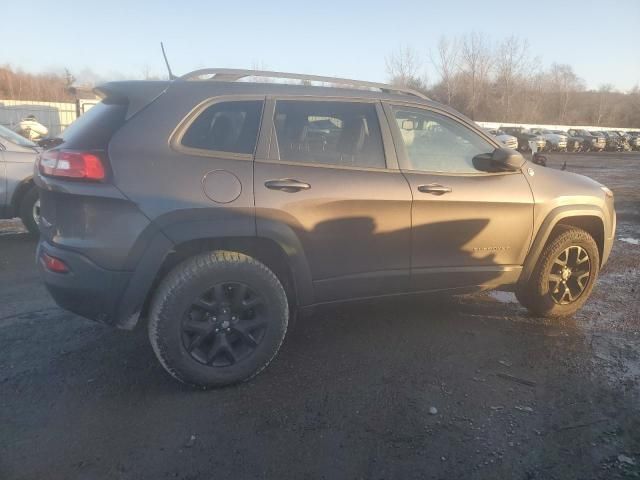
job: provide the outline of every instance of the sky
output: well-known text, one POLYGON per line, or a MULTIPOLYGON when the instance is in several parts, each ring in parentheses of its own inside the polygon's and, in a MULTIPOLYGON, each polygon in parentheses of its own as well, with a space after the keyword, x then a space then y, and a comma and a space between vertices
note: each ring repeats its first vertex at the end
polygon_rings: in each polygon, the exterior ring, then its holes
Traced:
POLYGON ((529 2, 482 0, 405 0, 369 1, 300 0, 296 1, 196 0, 166 1, 160 0, 58 1, 31 0, 27 11, 17 1, 7 1, 3 8, 3 41, 0 47, 0 63, 31 72, 60 71, 66 67, 78 78, 87 80, 94 76, 103 79, 139 78, 145 73, 166 74, 159 46, 160 39, 164 41, 173 71, 178 74, 205 67, 250 68, 257 66, 264 69, 380 81, 386 81, 385 58, 400 47, 410 47, 422 58, 430 81, 437 79, 429 61, 429 49, 434 50, 440 36, 452 37, 478 31, 494 43, 513 34, 529 42, 530 52, 547 66, 554 62, 570 64, 590 89, 609 83, 623 92, 640 83, 640 0, 538 0, 529 2))

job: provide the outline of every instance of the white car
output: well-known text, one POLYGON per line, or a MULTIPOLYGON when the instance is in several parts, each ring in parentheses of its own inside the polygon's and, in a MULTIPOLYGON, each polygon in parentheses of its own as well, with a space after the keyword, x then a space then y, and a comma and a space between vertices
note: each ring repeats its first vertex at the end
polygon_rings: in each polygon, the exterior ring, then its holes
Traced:
POLYGON ((501 130, 495 129, 486 129, 486 131, 499 140, 503 144, 508 148, 515 150, 517 150, 518 146, 518 139, 514 136, 507 134, 501 130))
POLYGON ((546 140, 547 144, 547 150, 551 150, 562 151, 567 149, 567 144, 568 136, 552 132, 551 130, 545 129, 533 128, 531 132, 542 137, 546 140))

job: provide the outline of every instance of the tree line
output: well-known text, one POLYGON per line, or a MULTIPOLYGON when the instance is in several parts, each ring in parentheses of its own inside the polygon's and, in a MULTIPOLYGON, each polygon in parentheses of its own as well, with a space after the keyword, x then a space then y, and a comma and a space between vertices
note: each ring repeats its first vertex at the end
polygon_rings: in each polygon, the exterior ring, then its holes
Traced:
POLYGON ((13 100, 23 100, 57 102, 66 102, 73 101, 74 97, 69 89, 76 80, 67 69, 63 74, 55 73, 42 73, 36 74, 24 72, 20 70, 14 70, 9 66, 0 66, 0 99, 13 100))
POLYGON ((602 85, 596 90, 587 90, 584 81, 576 74, 570 65, 554 63, 545 67, 539 58, 532 55, 526 40, 511 36, 493 44, 480 33, 473 33, 460 37, 441 37, 435 48, 428 51, 426 62, 421 59, 417 51, 410 47, 401 47, 385 58, 388 80, 394 84, 415 89, 426 94, 431 98, 454 108, 475 120, 496 122, 606 126, 640 128, 640 90, 637 86, 627 93, 617 92, 611 84, 602 85), (425 73, 427 65, 436 73, 435 81, 430 82, 425 73))
MULTIPOLYGON (((427 52, 425 61, 412 47, 399 48, 386 57, 386 68, 389 82, 419 90, 435 100, 455 108, 475 120, 496 122, 583 125, 640 128, 640 90, 637 86, 627 93, 617 92, 611 84, 602 85, 596 90, 587 90, 584 81, 576 74, 570 65, 553 63, 545 68, 540 59, 531 54, 527 41, 514 36, 492 43, 481 33, 472 33, 459 37, 441 37, 436 46, 427 52), (425 72, 428 65, 435 74, 434 81, 430 81, 425 72)), ((73 86, 76 79, 67 69, 62 73, 28 73, 0 65, 0 99, 6 99, 62 102, 74 100, 73 86)), ((142 78, 151 78, 148 72, 143 72, 142 78)))

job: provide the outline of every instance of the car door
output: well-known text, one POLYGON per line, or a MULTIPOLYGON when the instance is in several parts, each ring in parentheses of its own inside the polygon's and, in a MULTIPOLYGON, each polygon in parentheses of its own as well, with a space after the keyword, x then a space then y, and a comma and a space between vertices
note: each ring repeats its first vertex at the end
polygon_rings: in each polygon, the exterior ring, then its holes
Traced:
POLYGON ((475 155, 492 152, 499 144, 462 119, 444 111, 399 104, 385 106, 397 150, 400 167, 408 180, 413 193, 412 226, 412 265, 411 284, 413 290, 420 291, 501 285, 517 279, 531 240, 533 219, 533 195, 522 172, 485 173, 475 168, 472 159, 475 155))
POLYGON ((263 120, 263 129, 270 129, 270 146, 266 158, 256 158, 254 172, 257 235, 273 236, 274 232, 288 238, 292 249, 300 250, 308 266, 313 287, 312 302, 317 303, 359 297, 407 292, 410 268, 411 193, 406 180, 398 168, 389 131, 380 103, 374 100, 281 97, 269 100, 263 120))

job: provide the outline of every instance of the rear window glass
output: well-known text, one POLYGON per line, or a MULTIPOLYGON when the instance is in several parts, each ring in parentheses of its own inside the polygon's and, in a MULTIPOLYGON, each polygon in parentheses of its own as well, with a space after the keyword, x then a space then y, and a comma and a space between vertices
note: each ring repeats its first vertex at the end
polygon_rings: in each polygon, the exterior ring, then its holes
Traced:
POLYGON ((250 101, 234 101, 217 103, 212 105, 203 111, 189 127, 182 139, 182 145, 187 147, 215 151, 243 154, 254 154, 259 128, 263 101, 250 101))
POLYGON ((86 149, 102 149, 106 147, 113 134, 124 124, 127 107, 126 105, 100 102, 79 117, 65 129, 60 136, 67 148, 86 149))
POLYGON ((281 160, 294 162, 375 168, 385 168, 386 164, 383 149, 383 145, 375 106, 369 103, 283 100, 276 103, 275 122, 279 151, 281 160))

